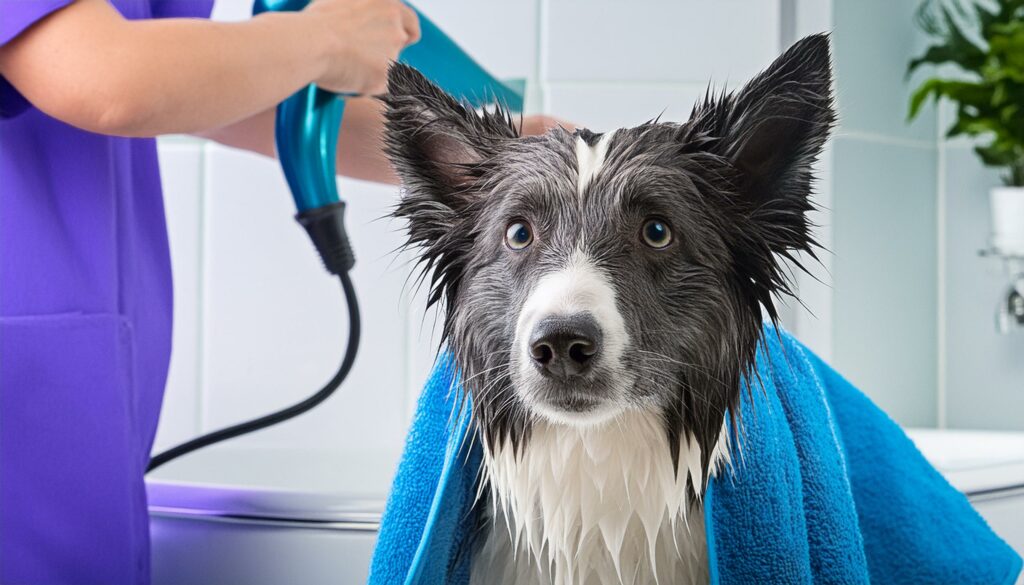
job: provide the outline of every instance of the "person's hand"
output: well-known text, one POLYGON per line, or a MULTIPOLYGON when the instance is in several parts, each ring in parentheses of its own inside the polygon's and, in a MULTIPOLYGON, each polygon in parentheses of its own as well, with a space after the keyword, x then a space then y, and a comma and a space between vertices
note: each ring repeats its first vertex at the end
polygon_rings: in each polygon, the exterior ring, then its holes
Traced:
POLYGON ((325 72, 314 82, 324 89, 340 93, 377 94, 385 91, 388 66, 403 48, 418 41, 420 37, 419 21, 414 11, 399 0, 314 0, 303 12, 319 31, 323 32, 327 48, 325 72))
POLYGON ((524 136, 538 135, 546 133, 550 129, 560 126, 570 132, 575 131, 576 126, 569 122, 545 115, 533 115, 524 117, 522 122, 521 135, 524 136))

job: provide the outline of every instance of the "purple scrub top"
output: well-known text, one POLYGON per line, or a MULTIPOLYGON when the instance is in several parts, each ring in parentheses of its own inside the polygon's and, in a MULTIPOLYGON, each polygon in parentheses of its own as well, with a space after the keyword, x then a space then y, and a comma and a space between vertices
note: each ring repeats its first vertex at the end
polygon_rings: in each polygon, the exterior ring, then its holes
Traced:
MULTIPOLYGON (((168 246, 155 140, 106 137, 74 128, 37 111, 0 76, 0 585, 112 585, 149 583, 149 535, 143 474, 154 438, 171 349, 172 290, 168 246)), ((0 45, 7 43, 30 25, 73 0, 0 0, 0 45)), ((209 17, 213 0, 112 0, 126 18, 209 17)))

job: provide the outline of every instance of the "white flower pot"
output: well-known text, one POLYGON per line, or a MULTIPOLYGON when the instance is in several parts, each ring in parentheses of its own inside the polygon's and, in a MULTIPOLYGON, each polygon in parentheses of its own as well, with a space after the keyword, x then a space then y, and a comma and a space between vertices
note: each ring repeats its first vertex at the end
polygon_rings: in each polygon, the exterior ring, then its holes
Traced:
POLYGON ((990 192, 990 202, 992 233, 992 247, 1002 255, 1024 257, 1024 187, 995 187, 990 192))

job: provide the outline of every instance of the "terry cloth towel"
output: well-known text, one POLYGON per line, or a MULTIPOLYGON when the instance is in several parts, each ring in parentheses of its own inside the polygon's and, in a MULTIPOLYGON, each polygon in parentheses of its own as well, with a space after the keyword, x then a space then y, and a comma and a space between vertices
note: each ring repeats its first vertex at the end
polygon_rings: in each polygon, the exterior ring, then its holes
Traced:
MULTIPOLYGON (((930 466, 899 427, 853 386, 787 333, 766 326, 765 340, 758 352, 756 367, 761 379, 741 401, 742 447, 733 464, 712 481, 704 502, 711 581, 716 584, 878 583, 883 584, 1012 584, 1021 570, 1021 558, 992 531, 964 497, 930 466)), ((470 558, 463 545, 475 526, 476 483, 482 459, 478 442, 466 438, 472 432, 467 413, 455 414, 462 395, 452 358, 442 355, 424 389, 382 522, 368 581, 373 585, 409 585, 468 584, 470 558)))

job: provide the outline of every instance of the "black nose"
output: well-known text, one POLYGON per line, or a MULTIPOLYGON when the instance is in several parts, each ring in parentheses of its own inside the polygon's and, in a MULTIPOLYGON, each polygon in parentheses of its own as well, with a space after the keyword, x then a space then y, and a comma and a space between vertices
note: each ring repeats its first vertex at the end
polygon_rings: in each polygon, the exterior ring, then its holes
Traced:
POLYGON ((566 316, 548 317, 539 322, 533 330, 530 341, 529 352, 534 363, 543 375, 564 379, 585 374, 590 368, 601 348, 602 333, 596 321, 590 313, 584 312, 566 316))

